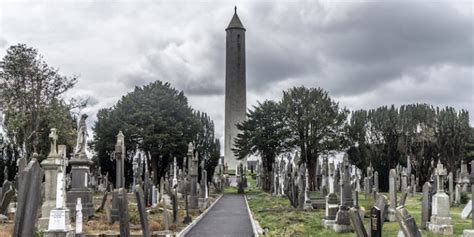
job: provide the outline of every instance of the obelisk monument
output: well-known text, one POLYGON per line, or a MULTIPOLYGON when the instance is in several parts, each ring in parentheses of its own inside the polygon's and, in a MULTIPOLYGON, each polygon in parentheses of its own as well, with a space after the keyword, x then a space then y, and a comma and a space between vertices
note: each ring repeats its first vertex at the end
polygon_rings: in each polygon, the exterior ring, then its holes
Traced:
POLYGON ((235 124, 242 122, 246 117, 246 71, 245 48, 245 30, 236 12, 236 7, 234 13, 234 14, 226 30, 226 54, 225 107, 225 119, 224 164, 228 164, 229 170, 237 170, 237 161, 232 150, 235 139, 238 133, 238 130, 235 124))

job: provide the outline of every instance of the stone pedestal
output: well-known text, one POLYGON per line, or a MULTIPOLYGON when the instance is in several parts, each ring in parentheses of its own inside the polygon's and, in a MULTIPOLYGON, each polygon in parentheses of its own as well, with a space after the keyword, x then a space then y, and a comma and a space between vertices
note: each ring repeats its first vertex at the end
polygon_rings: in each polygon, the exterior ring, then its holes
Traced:
POLYGON ((41 217, 38 222, 39 229, 44 230, 48 229, 48 225, 49 221, 50 211, 56 207, 57 177, 58 173, 58 169, 61 165, 60 157, 55 151, 54 154, 50 154, 47 159, 42 162, 41 163, 44 173, 45 177, 44 190, 45 199, 41 207, 41 217))
POLYGON ((67 207, 70 211, 71 215, 75 215, 75 210, 77 198, 81 198, 83 210, 81 211, 86 219, 94 214, 93 202, 92 195, 92 191, 88 188, 89 169, 92 164, 92 162, 87 158, 85 154, 80 154, 68 162, 71 166, 71 189, 67 193, 67 207))

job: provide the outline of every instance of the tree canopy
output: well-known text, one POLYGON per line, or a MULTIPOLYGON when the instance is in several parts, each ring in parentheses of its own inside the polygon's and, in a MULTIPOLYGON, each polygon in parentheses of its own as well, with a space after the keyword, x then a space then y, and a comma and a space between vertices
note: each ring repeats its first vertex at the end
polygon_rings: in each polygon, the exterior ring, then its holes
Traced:
MULTIPOLYGON (((134 91, 124 95, 112 108, 102 109, 98 112, 96 124, 92 127, 95 132, 93 146, 97 154, 102 171, 110 174, 115 174, 115 163, 111 158, 116 140, 116 136, 120 130, 124 133, 127 155, 126 164, 127 176, 131 178, 131 165, 130 160, 137 147, 149 154, 154 174, 154 181, 158 183, 158 177, 163 176, 166 172, 171 161, 176 157, 180 167, 186 154, 189 142, 194 142, 197 150, 203 158, 215 153, 214 125, 207 115, 200 113, 194 113, 192 108, 188 104, 183 92, 175 89, 170 84, 156 81, 142 87, 136 87, 134 91)), ((115 178, 111 175, 112 180, 115 178)))

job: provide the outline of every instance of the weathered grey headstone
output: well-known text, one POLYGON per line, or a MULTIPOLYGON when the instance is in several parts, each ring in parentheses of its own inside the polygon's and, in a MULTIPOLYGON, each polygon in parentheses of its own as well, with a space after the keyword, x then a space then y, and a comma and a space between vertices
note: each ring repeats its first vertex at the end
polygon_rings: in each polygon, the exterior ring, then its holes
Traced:
POLYGON ((337 212, 339 208, 339 200, 336 194, 332 193, 329 193, 326 198, 326 202, 325 219, 330 220, 335 220, 337 212))
POLYGON ((402 206, 404 206, 408 195, 408 190, 402 190, 402 192, 399 205, 402 206))
POLYGON ((150 233, 147 216, 146 208, 146 204, 145 204, 143 191, 140 185, 136 185, 135 188, 135 195, 137 203, 137 206, 140 218, 142 230, 142 235, 145 237, 150 237, 150 233))
POLYGON ((422 215, 422 221, 421 225, 423 229, 427 229, 428 227, 428 222, 430 221, 431 213, 431 197, 430 193, 431 185, 429 182, 425 182, 426 183, 423 186, 422 208, 422 212, 421 217, 422 215))
POLYGON ((15 192, 12 187, 11 188, 10 186, 8 190, 4 190, 4 193, 2 194, 3 198, 0 203, 0 214, 5 215, 7 215, 8 207, 13 198, 15 194, 15 192))
POLYGON ((377 171, 375 171, 374 174, 374 186, 373 191, 376 193, 380 192, 379 191, 379 175, 377 171))
POLYGON ((33 158, 24 170, 23 176, 19 188, 17 209, 15 217, 13 236, 17 237, 22 236, 34 236, 35 232, 35 225, 37 218, 37 212, 39 205, 41 201, 41 182, 43 177, 43 173, 37 160, 33 158))
POLYGON ((460 184, 456 184, 455 189, 455 199, 454 203, 456 204, 460 204, 461 203, 462 189, 460 184))
POLYGON ((401 206, 396 209, 396 214, 397 220, 402 231, 405 237, 421 237, 421 234, 417 226, 414 218, 410 215, 405 207, 401 206))
POLYGON ((389 173, 389 192, 390 206, 388 216, 389 221, 395 221, 396 219, 395 214, 395 210, 397 203, 397 193, 396 195, 397 187, 396 181, 397 179, 397 174, 395 169, 391 169, 389 173))
POLYGON ((450 202, 452 205, 454 202, 454 198, 455 194, 454 193, 454 180, 453 173, 451 172, 449 172, 448 177, 448 187, 450 202))
POLYGON ((199 207, 199 202, 197 190, 197 184, 198 166, 197 168, 198 159, 197 155, 193 154, 193 144, 189 142, 188 149, 188 159, 191 160, 189 175, 190 174, 191 193, 190 204, 190 209, 198 209, 199 207))
POLYGON ((120 188, 119 190, 118 203, 120 214, 119 221, 120 219, 120 236, 129 237, 130 235, 130 221, 129 217, 128 208, 127 194, 124 188, 120 188))
POLYGON ((402 191, 407 189, 408 187, 408 179, 407 174, 405 169, 402 169, 401 178, 401 189, 402 191))
POLYGON ((370 185, 370 181, 368 177, 365 177, 364 180, 364 189, 365 199, 367 200, 370 196, 370 189, 369 191, 370 185))
POLYGON ((412 197, 415 195, 416 191, 416 179, 414 174, 411 174, 410 190, 408 191, 407 191, 410 195, 412 197))
POLYGON ((380 210, 381 218, 381 220, 380 224, 383 225, 387 215, 388 209, 388 203, 387 198, 383 195, 379 195, 374 205, 376 207, 380 210))
POLYGON ((353 207, 349 210, 350 219, 353 227, 358 237, 366 237, 368 236, 362 219, 361 220, 361 216, 359 214, 359 210, 353 207))

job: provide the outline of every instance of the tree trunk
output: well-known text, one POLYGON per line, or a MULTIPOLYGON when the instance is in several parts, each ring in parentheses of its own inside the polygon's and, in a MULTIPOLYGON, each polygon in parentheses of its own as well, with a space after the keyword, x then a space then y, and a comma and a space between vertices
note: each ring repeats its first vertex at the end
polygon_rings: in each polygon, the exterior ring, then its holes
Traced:
POLYGON ((264 157, 262 157, 262 164, 264 172, 263 171, 262 182, 262 188, 263 190, 268 192, 271 188, 272 178, 272 164, 271 160, 273 159, 268 159, 264 157))
POLYGON ((310 159, 312 158, 308 159, 308 175, 309 173, 308 181, 309 187, 308 187, 310 191, 315 191, 317 190, 316 187, 317 186, 315 180, 316 182, 315 172, 317 163, 317 159, 310 159))

